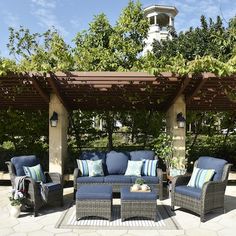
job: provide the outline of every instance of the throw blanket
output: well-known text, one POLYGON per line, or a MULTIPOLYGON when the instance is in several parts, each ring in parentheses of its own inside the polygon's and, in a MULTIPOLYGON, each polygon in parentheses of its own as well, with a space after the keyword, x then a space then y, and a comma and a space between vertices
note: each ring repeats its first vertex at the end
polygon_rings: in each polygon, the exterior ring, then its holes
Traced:
MULTIPOLYGON (((26 181, 27 176, 16 176, 15 179, 14 183, 14 187, 15 193, 14 191, 15 196, 13 197, 16 197, 18 191, 22 192, 25 196, 27 194, 27 190, 25 181, 26 181)), ((45 185, 41 182, 40 181, 39 187, 39 191, 42 199, 46 204, 47 200, 48 192, 49 191, 47 186, 45 185)))
POLYGON ((25 182, 26 176, 17 176, 16 178, 15 176, 14 187, 14 191, 15 189, 14 196, 16 198, 18 193, 17 192, 19 191, 23 193, 26 193, 26 189, 25 182))

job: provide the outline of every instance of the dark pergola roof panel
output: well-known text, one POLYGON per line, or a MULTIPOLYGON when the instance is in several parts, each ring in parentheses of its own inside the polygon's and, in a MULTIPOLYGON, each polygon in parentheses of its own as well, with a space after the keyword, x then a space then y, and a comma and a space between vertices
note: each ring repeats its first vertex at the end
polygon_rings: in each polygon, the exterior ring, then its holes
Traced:
POLYGON ((20 109, 48 109, 51 93, 56 93, 60 100, 68 110, 78 109, 87 110, 126 110, 141 109, 166 111, 177 99, 181 94, 185 95, 187 108, 189 110, 216 110, 220 111, 227 110, 234 110, 236 107, 236 103, 227 95, 228 91, 232 91, 236 90, 236 75, 220 78, 211 73, 204 73, 200 75, 179 76, 171 73, 162 73, 158 76, 154 76, 144 72, 71 72, 69 73, 54 73, 48 74, 32 73, 16 75, 17 74, 10 74, 0 77, 0 109, 5 109, 9 107, 20 109))

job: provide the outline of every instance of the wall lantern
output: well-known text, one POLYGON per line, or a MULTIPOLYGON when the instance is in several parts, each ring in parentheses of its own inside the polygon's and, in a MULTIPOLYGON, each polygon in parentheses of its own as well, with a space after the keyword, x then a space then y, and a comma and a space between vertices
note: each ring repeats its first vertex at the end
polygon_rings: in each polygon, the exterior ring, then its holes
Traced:
POLYGON ((54 110, 53 114, 50 119, 50 123, 51 127, 56 127, 58 122, 58 112, 57 114, 54 110))
POLYGON ((186 120, 183 116, 182 112, 181 112, 177 114, 177 120, 178 128, 184 128, 186 120))

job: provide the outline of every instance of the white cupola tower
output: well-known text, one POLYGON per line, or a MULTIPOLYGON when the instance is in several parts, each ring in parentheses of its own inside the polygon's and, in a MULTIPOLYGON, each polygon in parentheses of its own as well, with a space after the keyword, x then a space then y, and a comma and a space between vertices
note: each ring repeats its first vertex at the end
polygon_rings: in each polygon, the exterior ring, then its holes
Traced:
POLYGON ((148 51, 152 51, 152 44, 154 39, 159 40, 165 39, 164 40, 168 37, 172 37, 171 36, 168 30, 169 27, 174 27, 174 17, 178 14, 178 10, 175 7, 171 6, 157 5, 153 5, 148 7, 144 8, 144 13, 147 18, 148 18, 150 25, 149 31, 148 33, 148 37, 145 41, 146 45, 143 52, 144 54, 148 51))

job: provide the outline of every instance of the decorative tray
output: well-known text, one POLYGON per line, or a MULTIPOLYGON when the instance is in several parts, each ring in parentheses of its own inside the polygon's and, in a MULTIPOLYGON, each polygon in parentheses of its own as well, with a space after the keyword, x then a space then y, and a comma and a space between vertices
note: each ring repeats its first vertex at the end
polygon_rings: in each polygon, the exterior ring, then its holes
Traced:
POLYGON ((145 190, 133 190, 132 186, 131 188, 130 186, 130 192, 151 192, 151 189, 145 190))

